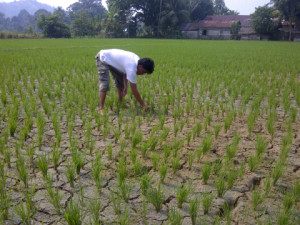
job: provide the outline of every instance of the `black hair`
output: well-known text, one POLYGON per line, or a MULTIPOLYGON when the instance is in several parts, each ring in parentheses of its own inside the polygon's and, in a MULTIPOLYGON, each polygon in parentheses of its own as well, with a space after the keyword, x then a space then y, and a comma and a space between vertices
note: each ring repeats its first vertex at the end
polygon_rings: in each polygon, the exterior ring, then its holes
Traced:
POLYGON ((154 61, 150 58, 142 58, 138 60, 138 65, 142 65, 145 70, 147 70, 148 74, 151 74, 154 70, 154 61))

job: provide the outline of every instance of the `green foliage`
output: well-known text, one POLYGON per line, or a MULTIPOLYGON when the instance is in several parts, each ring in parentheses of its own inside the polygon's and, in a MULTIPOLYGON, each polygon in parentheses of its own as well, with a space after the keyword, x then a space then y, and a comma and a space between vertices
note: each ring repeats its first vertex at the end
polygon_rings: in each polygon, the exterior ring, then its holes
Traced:
POLYGON ((71 36, 69 27, 64 23, 60 22, 58 17, 55 15, 49 16, 47 17, 43 14, 41 14, 39 19, 37 22, 37 24, 38 28, 42 30, 45 37, 54 38, 60 38, 65 37, 63 38, 68 38, 71 36))

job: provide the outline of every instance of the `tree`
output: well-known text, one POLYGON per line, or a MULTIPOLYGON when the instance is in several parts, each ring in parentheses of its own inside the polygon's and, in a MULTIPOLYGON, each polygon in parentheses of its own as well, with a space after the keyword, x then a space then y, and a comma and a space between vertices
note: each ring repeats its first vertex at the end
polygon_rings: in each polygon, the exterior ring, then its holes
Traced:
POLYGON ((290 30, 289 33, 289 39, 291 42, 292 34, 291 36, 292 30, 292 23, 295 22, 295 18, 296 14, 298 14, 300 10, 300 4, 299 0, 272 0, 270 1, 274 3, 274 7, 280 11, 284 19, 286 19, 289 23, 290 30))
POLYGON ((214 0, 214 14, 217 15, 238 15, 239 13, 233 10, 228 9, 226 5, 225 4, 224 0, 214 0))
POLYGON ((58 16, 54 15, 49 16, 47 17, 43 14, 41 14, 39 20, 37 20, 37 24, 38 28, 42 30, 43 34, 45 37, 54 38, 60 38, 65 37, 63 38, 68 38, 71 36, 69 27, 64 23, 60 22, 58 16))
POLYGON ((251 13, 252 22, 252 26, 255 31, 260 34, 265 34, 269 35, 273 34, 276 30, 277 25, 273 22, 272 17, 273 19, 274 8, 268 6, 268 3, 267 5, 256 8, 255 12, 252 15, 251 13))
POLYGON ((59 20, 60 21, 67 24, 71 24, 70 18, 68 14, 63 8, 59 7, 55 9, 53 13, 53 15, 54 15, 58 16, 59 20))
POLYGON ((160 26, 162 27, 162 31, 166 34, 164 35, 176 34, 179 29, 181 24, 187 22, 189 19, 188 4, 187 6, 186 1, 182 0, 170 0, 166 1, 163 7, 163 9, 161 13, 161 17, 160 26))
POLYGON ((95 17, 99 14, 106 14, 106 11, 102 4, 102 0, 79 0, 79 1, 69 6, 67 9, 69 12, 72 19, 75 15, 79 15, 81 12, 86 11, 88 17, 90 18, 95 17))
POLYGON ((212 0, 199 0, 193 2, 190 11, 190 16, 192 21, 197 21, 202 20, 208 15, 214 15, 213 4, 212 0))
POLYGON ((241 36, 239 34, 240 28, 241 30, 241 25, 240 21, 236 21, 238 22, 232 22, 231 25, 231 39, 236 40, 240 40, 241 36))

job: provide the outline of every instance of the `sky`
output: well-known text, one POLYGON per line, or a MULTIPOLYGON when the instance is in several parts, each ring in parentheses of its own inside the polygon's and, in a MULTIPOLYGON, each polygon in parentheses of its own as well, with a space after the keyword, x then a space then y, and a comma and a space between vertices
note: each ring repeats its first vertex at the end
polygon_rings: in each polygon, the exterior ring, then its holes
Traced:
MULTIPOLYGON (((262 6, 270 2, 270 0, 224 0, 226 6, 231 10, 239 11, 240 15, 249 15, 254 12, 256 7, 262 6)), ((72 4, 78 1, 79 0, 36 0, 39 2, 48 4, 48 5, 56 7, 60 6, 65 9, 72 4)), ((11 2, 16 0, 0 0, 0 2, 11 2)), ((102 0, 102 3, 105 8, 106 5, 106 0, 102 0)))

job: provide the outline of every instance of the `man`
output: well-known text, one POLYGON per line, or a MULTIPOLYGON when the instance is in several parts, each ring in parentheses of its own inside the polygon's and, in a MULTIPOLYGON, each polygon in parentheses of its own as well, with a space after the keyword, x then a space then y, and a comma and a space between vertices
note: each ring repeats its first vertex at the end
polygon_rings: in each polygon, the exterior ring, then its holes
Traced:
POLYGON ((151 74, 154 69, 154 63, 152 59, 148 58, 144 58, 140 59, 137 55, 131 52, 118 49, 109 49, 105 50, 101 50, 96 56, 96 64, 98 68, 99 77, 100 83, 99 87, 100 95, 100 114, 104 106, 106 96, 106 92, 109 91, 109 70, 114 79, 115 85, 117 88, 119 101, 122 102, 123 98, 127 93, 127 81, 129 81, 130 86, 134 96, 136 99, 145 110, 149 110, 150 108, 142 99, 138 91, 136 83, 136 75, 142 75, 146 73, 151 74))

